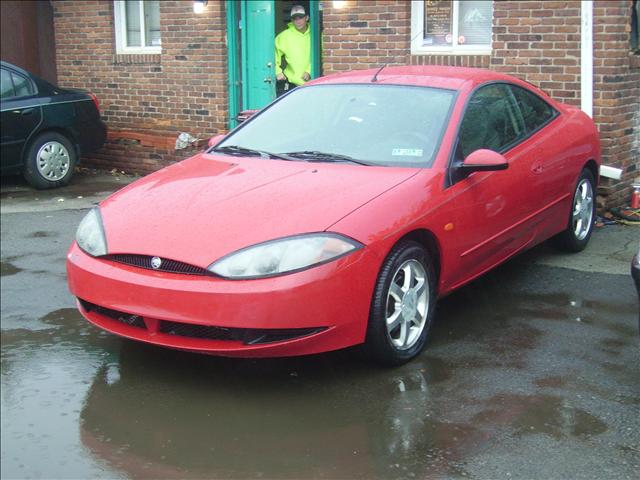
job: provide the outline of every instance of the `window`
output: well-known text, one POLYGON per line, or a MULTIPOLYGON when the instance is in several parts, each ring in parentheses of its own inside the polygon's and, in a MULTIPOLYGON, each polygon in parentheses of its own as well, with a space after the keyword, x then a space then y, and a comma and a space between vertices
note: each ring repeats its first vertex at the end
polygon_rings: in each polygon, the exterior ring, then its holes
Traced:
POLYGON ((519 138, 524 134, 522 125, 518 118, 516 109, 506 85, 500 84, 492 84, 481 88, 472 96, 466 109, 460 129, 457 157, 464 158, 477 149, 489 149, 498 152, 504 152, 519 138))
POLYGON ((115 1, 114 5, 116 40, 116 51, 120 54, 135 53, 146 54, 161 53, 160 22, 160 1, 126 0, 128 1, 115 1))
POLYGON ((518 108, 522 115, 525 128, 527 134, 539 129, 555 116, 555 110, 544 101, 531 92, 511 84, 510 88, 514 95, 518 108))
POLYGON ((26 77, 14 73, 2 68, 0 76, 0 98, 24 97, 33 94, 34 91, 30 81, 26 77))
POLYGON ((371 164, 383 166, 429 167, 436 155, 441 139, 448 124, 449 113, 456 94, 451 90, 422 87, 409 87, 371 83, 362 85, 319 85, 296 89, 254 117, 240 129, 235 131, 216 147, 236 145, 251 149, 275 153, 312 161, 347 161, 343 159, 307 153, 313 151, 349 157, 371 164), (293 117, 298 125, 304 125, 304 129, 290 129, 289 135, 281 135, 282 125, 290 122, 293 117))
POLYGON ((488 0, 412 0, 411 54, 491 54, 493 6, 493 2, 488 0))

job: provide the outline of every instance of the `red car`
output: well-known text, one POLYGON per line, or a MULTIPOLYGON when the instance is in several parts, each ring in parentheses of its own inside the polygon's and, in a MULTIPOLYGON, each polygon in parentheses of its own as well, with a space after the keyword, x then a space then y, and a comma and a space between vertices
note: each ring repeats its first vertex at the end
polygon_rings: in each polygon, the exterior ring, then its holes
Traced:
POLYGON ((600 158, 598 135, 592 120, 577 108, 556 102, 534 86, 513 77, 485 70, 447 67, 390 67, 327 76, 290 91, 224 137, 212 139, 210 150, 145 177, 108 198, 82 220, 67 260, 69 286, 84 317, 99 327, 125 337, 168 347, 225 356, 257 357, 303 355, 361 344, 376 361, 398 365, 420 354, 427 340, 436 300, 524 250, 550 238, 569 251, 583 250, 592 233, 600 158))

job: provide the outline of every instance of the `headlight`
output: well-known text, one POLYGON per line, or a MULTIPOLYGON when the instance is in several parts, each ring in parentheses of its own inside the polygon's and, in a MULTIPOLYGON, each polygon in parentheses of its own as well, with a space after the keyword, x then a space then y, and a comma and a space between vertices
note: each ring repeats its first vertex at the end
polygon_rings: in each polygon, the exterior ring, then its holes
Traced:
POLYGON ((79 226, 76 233, 76 241, 79 247, 88 254, 92 256, 99 256, 107 254, 107 246, 99 208, 95 207, 84 217, 79 226))
POLYGON ((251 279, 275 276, 302 270, 334 260, 362 247, 360 243, 352 239, 331 233, 314 233, 279 239, 251 246, 228 255, 210 265, 208 270, 222 277, 233 279, 251 279))

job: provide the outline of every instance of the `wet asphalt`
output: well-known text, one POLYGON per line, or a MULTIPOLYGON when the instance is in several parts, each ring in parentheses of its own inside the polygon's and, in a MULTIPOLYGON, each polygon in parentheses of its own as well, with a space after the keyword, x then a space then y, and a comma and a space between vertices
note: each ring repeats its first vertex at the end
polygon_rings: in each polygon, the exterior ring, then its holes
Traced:
POLYGON ((638 299, 629 273, 629 263, 640 238, 640 227, 612 226, 597 230, 586 252, 572 256, 558 254, 543 244, 440 301, 428 348, 419 358, 400 368, 384 369, 367 364, 351 351, 288 359, 252 360, 225 359, 171 351, 121 339, 90 326, 77 312, 66 285, 64 260, 78 223, 91 205, 131 179, 119 175, 81 174, 71 187, 49 192, 33 192, 17 179, 2 180, 1 255, 1 478, 415 478, 636 479, 640 470, 640 357, 638 299))

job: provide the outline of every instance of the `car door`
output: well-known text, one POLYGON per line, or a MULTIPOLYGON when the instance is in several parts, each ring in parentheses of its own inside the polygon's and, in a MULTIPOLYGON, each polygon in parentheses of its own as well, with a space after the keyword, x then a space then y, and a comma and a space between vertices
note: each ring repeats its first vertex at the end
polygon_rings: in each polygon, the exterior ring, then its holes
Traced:
POLYGON ((41 108, 35 100, 36 88, 32 81, 25 76, 3 66, 0 70, 0 129, 1 133, 0 144, 3 170, 20 166, 22 162, 22 151, 26 143, 41 121, 42 117, 41 108))
POLYGON ((453 212, 452 234, 448 239, 448 247, 453 254, 447 269, 447 287, 453 288, 480 274, 525 248, 536 235, 527 221, 534 203, 524 201, 525 196, 532 195, 529 183, 532 163, 539 154, 538 146, 521 144, 525 134, 524 126, 511 93, 506 84, 494 83, 478 88, 468 102, 461 121, 451 169, 474 151, 480 149, 489 149, 503 154, 508 162, 508 170, 488 172, 476 172, 463 179, 453 180, 446 190, 449 206, 453 212))
POLYGON ((558 111, 534 93, 518 85, 509 85, 524 127, 524 137, 521 148, 530 150, 531 163, 527 190, 532 194, 523 196, 524 208, 530 212, 532 216, 528 221, 541 237, 547 237, 556 232, 558 223, 566 222, 566 213, 567 195, 572 191, 575 180, 575 170, 567 160, 567 153, 570 149, 571 128, 559 128, 562 119, 555 121, 560 115, 558 111))

